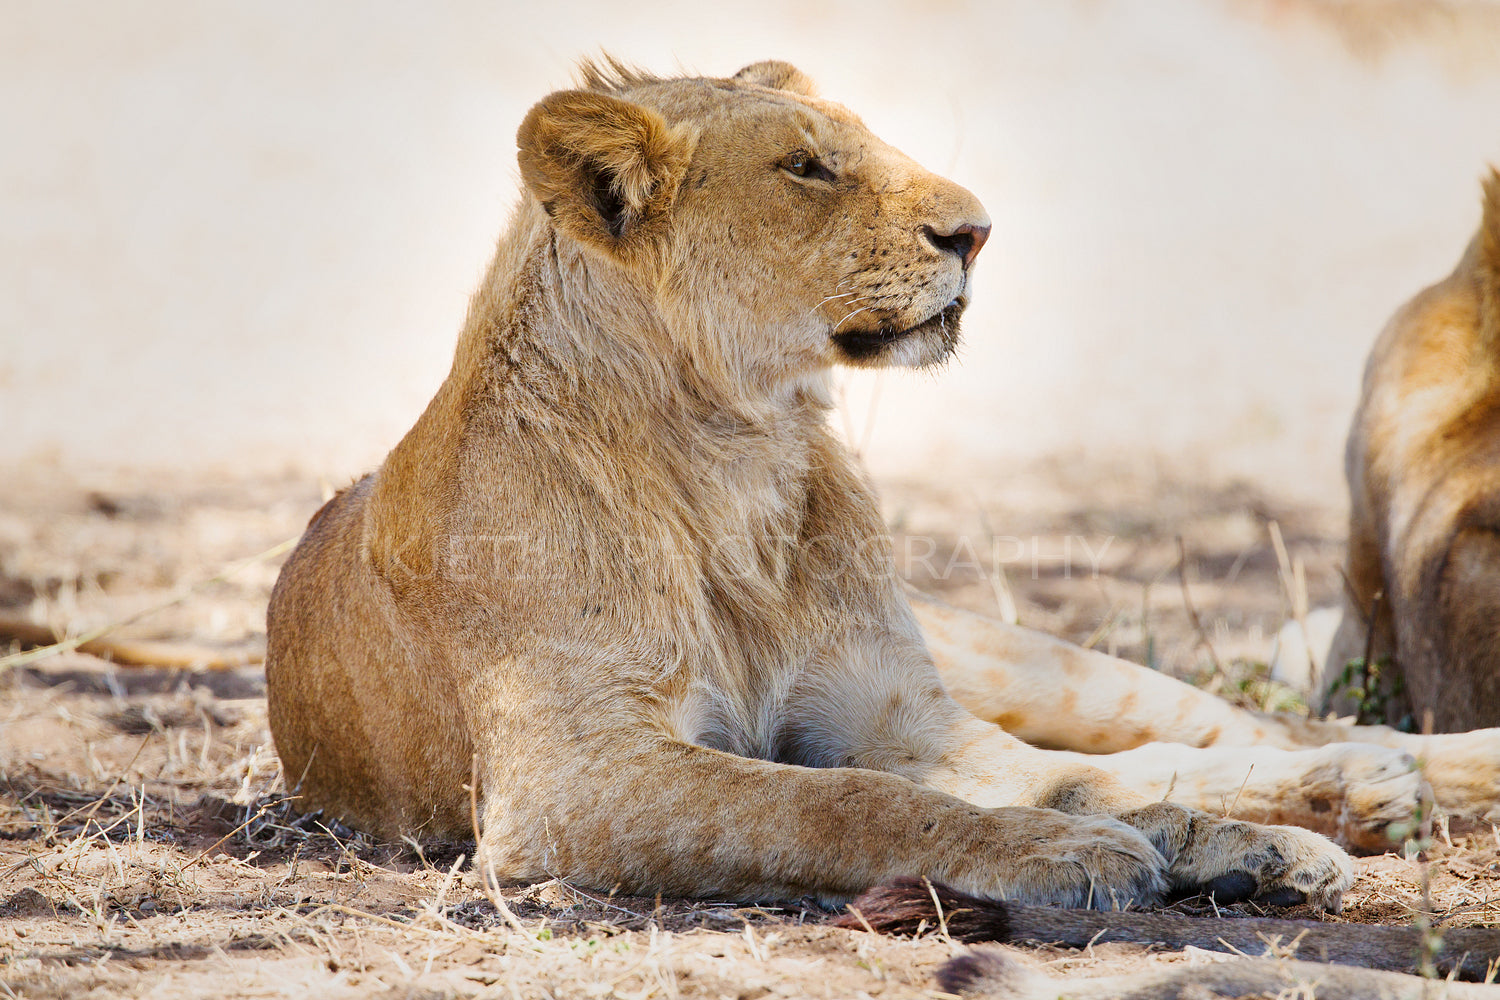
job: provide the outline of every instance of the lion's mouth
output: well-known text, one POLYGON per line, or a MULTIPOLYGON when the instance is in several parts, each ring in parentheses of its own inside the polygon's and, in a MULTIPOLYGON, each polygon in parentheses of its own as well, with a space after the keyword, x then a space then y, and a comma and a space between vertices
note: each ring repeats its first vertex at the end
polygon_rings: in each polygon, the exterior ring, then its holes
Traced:
POLYGON ((956 346, 959 333, 959 319, 967 304, 967 298, 961 295, 957 297, 941 310, 914 326, 897 330, 886 326, 872 330, 833 333, 831 339, 852 360, 867 360, 875 357, 899 342, 915 337, 936 337, 941 340, 944 355, 956 346))

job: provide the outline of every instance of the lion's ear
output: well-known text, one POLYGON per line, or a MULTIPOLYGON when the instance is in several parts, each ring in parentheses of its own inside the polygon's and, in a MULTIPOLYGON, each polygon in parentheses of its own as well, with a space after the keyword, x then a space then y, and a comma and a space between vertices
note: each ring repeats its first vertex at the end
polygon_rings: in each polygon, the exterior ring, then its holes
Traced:
POLYGON ((788 63, 776 60, 767 60, 746 66, 735 75, 734 79, 774 89, 782 90, 808 97, 817 97, 817 89, 811 78, 795 67, 788 63))
POLYGON ((692 153, 692 139, 685 131, 671 129, 655 111, 613 97, 586 91, 567 91, 551 94, 530 110, 517 134, 519 164, 524 182, 561 229, 571 236, 617 255, 650 240, 662 227, 692 153))

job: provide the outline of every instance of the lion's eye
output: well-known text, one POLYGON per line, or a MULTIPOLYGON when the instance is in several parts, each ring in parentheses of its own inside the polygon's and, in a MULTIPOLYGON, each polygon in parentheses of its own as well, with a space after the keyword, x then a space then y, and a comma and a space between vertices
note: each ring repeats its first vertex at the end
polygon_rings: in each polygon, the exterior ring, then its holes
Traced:
POLYGON ((811 178, 827 181, 833 181, 833 174, 816 157, 804 150, 799 150, 784 157, 780 164, 781 168, 794 176, 811 178))

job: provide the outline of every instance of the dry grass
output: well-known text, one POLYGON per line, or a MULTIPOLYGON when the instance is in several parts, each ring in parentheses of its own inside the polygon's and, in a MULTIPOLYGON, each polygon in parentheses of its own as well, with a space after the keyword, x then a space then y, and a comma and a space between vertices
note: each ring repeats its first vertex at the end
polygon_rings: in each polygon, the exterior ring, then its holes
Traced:
MULTIPOLYGON (((504 893, 505 918, 464 864, 473 844, 376 844, 319 816, 296 816, 266 730, 262 674, 254 667, 208 672, 116 667, 77 651, 8 669, 0 678, 0 997, 189 996, 596 997, 933 996, 932 970, 952 952, 939 933, 908 942, 825 926, 828 914, 810 905, 751 907, 718 902, 609 897, 556 881, 504 893)), ((1226 669, 1207 679, 1225 692, 1260 704, 1277 697, 1258 667, 1289 607, 1266 526, 1276 519, 1314 606, 1334 596, 1339 524, 1334 513, 1284 508, 1241 491, 1200 491, 1157 476, 1072 481, 1056 470, 1020 477, 1006 488, 954 495, 891 487, 886 504, 903 552, 918 541, 935 555, 910 567, 915 581, 992 614, 999 594, 1008 593, 1022 622, 1186 674, 1206 675, 1209 643, 1226 669), (950 558, 967 546, 979 553, 971 569, 950 558), (1069 536, 1080 563, 1058 559, 1069 536), (1186 580, 1197 625, 1182 600, 1186 580)), ((157 484, 150 493, 38 481, 9 485, 0 497, 0 608, 25 610, 76 634, 152 606, 297 532, 322 492, 295 482, 157 484)), ((185 599, 128 627, 125 635, 237 647, 263 642, 263 607, 276 570, 273 560, 191 591, 185 599)), ((1500 838, 1445 842, 1440 830, 1428 855, 1426 890, 1436 924, 1500 922, 1500 838)), ((1423 904, 1423 874, 1416 863, 1394 855, 1360 861, 1364 876, 1339 920, 1408 923, 1423 904)), ((1054 973, 1101 974, 1189 958, 1116 944, 1078 952, 1035 948, 1029 958, 1054 973)))

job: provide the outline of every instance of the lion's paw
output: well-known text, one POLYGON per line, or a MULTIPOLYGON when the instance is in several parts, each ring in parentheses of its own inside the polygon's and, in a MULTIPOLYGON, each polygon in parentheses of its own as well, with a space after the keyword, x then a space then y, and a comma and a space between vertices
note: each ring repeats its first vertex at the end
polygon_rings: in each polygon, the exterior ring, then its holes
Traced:
POLYGON ((1432 794, 1416 759, 1404 751, 1364 744, 1342 743, 1329 745, 1320 749, 1327 762, 1310 770, 1302 786, 1316 807, 1322 790, 1334 784, 1343 794, 1320 799, 1336 808, 1334 832, 1338 839, 1358 849, 1384 852, 1400 840, 1432 808, 1432 794))
POLYGON ((1438 808, 1454 821, 1457 828, 1477 828, 1486 832, 1490 825, 1500 824, 1500 727, 1461 733, 1440 734, 1428 736, 1401 734, 1402 742, 1419 760, 1424 776, 1430 783, 1438 808))
POLYGON ((1305 901, 1318 908, 1338 913, 1343 895, 1355 879, 1352 861, 1344 851, 1321 835, 1297 827, 1269 826, 1219 818, 1164 801, 1126 813, 1121 818, 1146 834, 1168 859, 1168 878, 1175 891, 1208 891, 1224 902, 1254 897, 1280 906, 1305 901))
POLYGON ((1129 904, 1144 905, 1161 900, 1166 888, 1166 862, 1161 853, 1138 831, 1111 818, 1067 816, 1047 810, 1058 828, 1035 842, 1035 851, 999 864, 997 883, 983 890, 1020 903, 1056 905, 1070 908, 1123 909, 1129 904))

